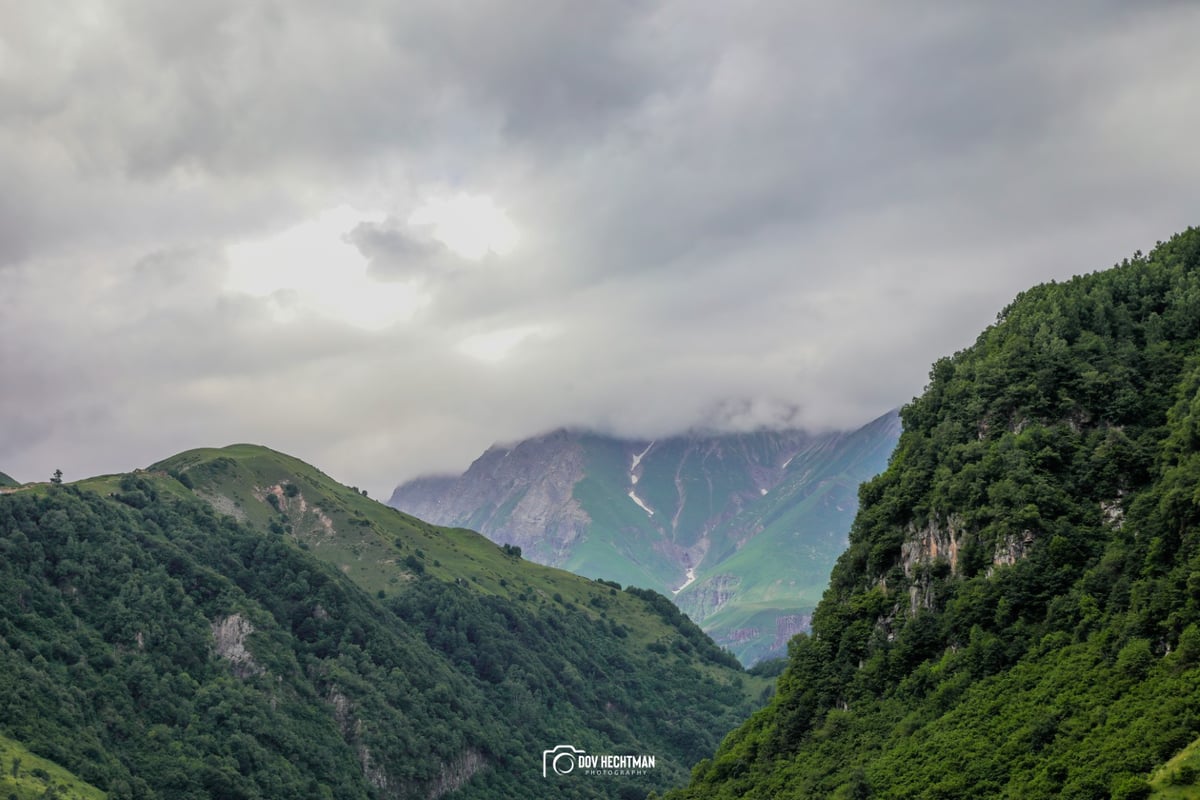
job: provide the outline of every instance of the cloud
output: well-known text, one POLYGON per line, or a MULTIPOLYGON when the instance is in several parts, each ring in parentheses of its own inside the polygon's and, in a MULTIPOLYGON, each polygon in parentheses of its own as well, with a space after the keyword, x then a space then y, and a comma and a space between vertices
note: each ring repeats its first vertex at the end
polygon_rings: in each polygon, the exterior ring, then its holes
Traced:
POLYGON ((1103 267, 1192 223, 1200 200, 1200 163, 1188 138, 1200 125, 1200 58, 1190 41, 1200 10, 1181 3, 945 5, 667 2, 663 3, 434 3, 211 2, 176 8, 145 0, 103 6, 70 0, 51 9, 28 4, 0 10, 0 412, 0 469, 22 478, 128 469, 188 447, 253 440, 291 451, 378 495, 416 472, 461 468, 489 444, 568 424, 634 435, 662 435, 700 425, 740 428, 777 424, 835 427, 862 423, 920 392, 932 360, 966 346, 1016 293, 1034 283, 1103 267))
POLYGON ((371 274, 381 278, 413 277, 418 278, 430 278, 443 270, 452 269, 446 246, 427 235, 423 236, 408 225, 392 218, 379 221, 362 221, 344 236, 346 241, 354 245, 368 261, 371 274))

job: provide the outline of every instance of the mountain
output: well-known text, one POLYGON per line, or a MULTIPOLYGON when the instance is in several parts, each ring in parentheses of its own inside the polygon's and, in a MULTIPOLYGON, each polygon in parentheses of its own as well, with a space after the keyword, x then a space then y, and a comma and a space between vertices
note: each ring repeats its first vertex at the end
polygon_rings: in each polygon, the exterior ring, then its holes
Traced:
POLYGON ((398 486, 388 504, 431 521, 478 530, 494 541, 519 546, 527 558, 584 575, 647 587, 668 595, 716 640, 748 664, 784 652, 790 636, 806 627, 853 519, 859 483, 883 470, 899 432, 898 416, 892 412, 853 432, 816 435, 797 430, 719 435, 693 434, 651 441, 619 439, 586 432, 561 430, 512 445, 491 447, 460 477, 424 477, 398 486))
POLYGON ((1200 230, 1192 229, 1107 271, 1037 287, 1021 294, 969 348, 934 364, 927 390, 902 410, 903 432, 888 470, 863 486, 851 537, 813 618, 812 634, 794 638, 775 697, 693 770, 691 784, 671 798, 1130 798, 1195 796, 1200 759, 1200 333, 1200 230))
POLYGON ((0 488, 13 487, 20 486, 19 482, 2 472, 0 472, 0 488))
POLYGON ((392 798, 639 797, 685 781, 688 768, 767 695, 768 681, 747 674, 665 598, 647 590, 628 590, 529 562, 469 531, 436 527, 370 500, 297 459, 255 445, 184 452, 141 471, 60 485, 36 484, 0 496, 0 741, 24 762, 0 766, 30 781, 10 790, 21 798, 36 790, 115 798, 392 798), (543 774, 544 753, 564 744, 591 754, 654 756, 654 766, 633 774, 543 774))

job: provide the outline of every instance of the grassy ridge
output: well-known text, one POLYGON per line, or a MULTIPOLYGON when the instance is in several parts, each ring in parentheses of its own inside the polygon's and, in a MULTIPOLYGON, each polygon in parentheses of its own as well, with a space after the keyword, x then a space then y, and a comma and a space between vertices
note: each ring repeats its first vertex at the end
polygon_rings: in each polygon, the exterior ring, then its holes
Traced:
POLYGON ((62 800, 104 800, 107 794, 81 780, 57 764, 33 754, 17 741, 0 735, 0 797, 21 800, 40 800, 47 797, 53 797, 62 800))
MULTIPOLYGON (((243 444, 219 449, 192 450, 150 466, 148 478, 165 490, 190 492, 175 476, 192 484, 196 495, 212 502, 215 507, 266 531, 274 530, 336 568, 371 593, 395 594, 420 575, 451 583, 468 582, 473 590, 514 600, 545 605, 556 595, 594 619, 600 618, 595 602, 608 598, 606 586, 557 568, 548 567, 506 554, 502 547, 471 531, 431 525, 364 496, 296 458, 263 447, 243 444), (296 485, 296 497, 287 497, 287 485, 296 485), (273 488, 278 508, 265 499, 273 488)), ((639 643, 650 643, 664 637, 660 618, 631 596, 618 594, 609 613, 620 617, 639 643)))

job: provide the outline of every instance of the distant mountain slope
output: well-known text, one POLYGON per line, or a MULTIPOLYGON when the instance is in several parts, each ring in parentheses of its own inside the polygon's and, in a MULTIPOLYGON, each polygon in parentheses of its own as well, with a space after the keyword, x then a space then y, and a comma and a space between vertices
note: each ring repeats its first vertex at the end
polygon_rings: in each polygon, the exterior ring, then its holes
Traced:
POLYGON ((900 427, 893 412, 854 432, 817 435, 796 431, 719 435, 689 435, 654 441, 624 440, 585 432, 561 430, 512 445, 489 448, 461 477, 425 477, 397 487, 388 504, 432 521, 479 530, 495 542, 519 545, 528 558, 591 577, 600 577, 668 593, 719 642, 748 663, 784 651, 788 637, 804 628, 841 550, 857 505, 857 484, 884 469, 900 427))
POLYGON ((767 683, 748 675, 661 595, 627 591, 523 560, 472 532, 435 527, 377 503, 298 460, 260 447, 189 451, 133 474, 105 476, 61 486, 40 484, 0 496, 0 732, 116 798, 298 797, 405 798, 639 797, 685 780, 689 767, 762 697, 767 683), (562 743, 596 754, 651 754, 658 763, 646 775, 542 777, 543 752, 562 743))
POLYGON ((20 485, 19 482, 2 472, 0 472, 0 488, 7 487, 15 487, 20 485))
POLYGON ((1107 271, 1023 292, 969 348, 935 363, 927 390, 902 410, 904 431, 887 471, 864 486, 849 545, 813 618, 813 635, 795 638, 773 702, 726 738, 717 754, 695 768, 691 785, 670 798, 1023 798, 1134 799, 1200 796, 1200 425, 1200 229, 1192 229, 1107 271))
POLYGON ((695 580, 674 597, 678 605, 719 641, 728 642, 747 664, 764 657, 784 655, 791 636, 810 627, 812 611, 826 588, 832 566, 846 546, 850 523, 858 507, 858 485, 884 469, 899 432, 898 416, 891 413, 854 432, 818 437, 791 457, 779 481, 769 492, 749 502, 708 536, 713 546, 693 573, 695 580))

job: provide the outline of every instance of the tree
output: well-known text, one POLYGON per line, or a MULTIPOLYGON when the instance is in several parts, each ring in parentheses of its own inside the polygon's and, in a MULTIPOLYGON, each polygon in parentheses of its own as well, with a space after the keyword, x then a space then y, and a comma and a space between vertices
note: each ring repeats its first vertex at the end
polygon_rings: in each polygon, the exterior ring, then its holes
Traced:
POLYGON ((55 485, 62 485, 62 477, 63 473, 61 469, 56 469, 53 474, 51 479, 51 483, 55 485))

